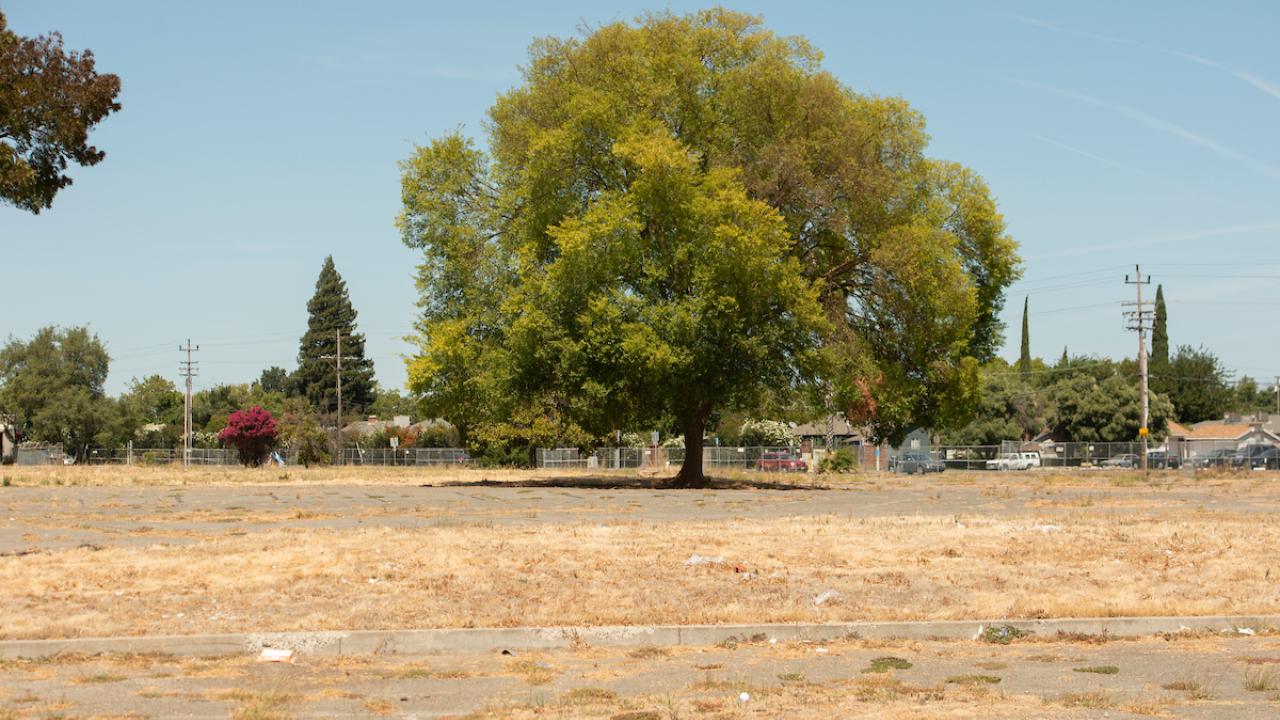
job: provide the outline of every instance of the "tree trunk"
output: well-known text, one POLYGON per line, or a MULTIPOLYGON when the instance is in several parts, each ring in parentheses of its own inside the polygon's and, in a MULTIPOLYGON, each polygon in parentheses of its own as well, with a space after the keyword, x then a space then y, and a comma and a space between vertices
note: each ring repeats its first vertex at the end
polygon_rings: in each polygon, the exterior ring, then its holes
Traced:
POLYGON ((703 474, 703 436, 709 414, 709 409, 698 408, 684 423, 685 451, 684 460, 680 470, 673 482, 674 487, 681 488, 705 488, 710 486, 709 479, 703 474))

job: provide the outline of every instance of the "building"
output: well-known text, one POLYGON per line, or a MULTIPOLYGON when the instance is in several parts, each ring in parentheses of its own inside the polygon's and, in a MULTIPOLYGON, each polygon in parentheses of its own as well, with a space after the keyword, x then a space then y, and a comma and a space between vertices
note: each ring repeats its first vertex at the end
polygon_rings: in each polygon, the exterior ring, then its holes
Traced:
POLYGON ((1181 447, 1181 457, 1192 458, 1217 450, 1227 450, 1234 451, 1251 444, 1267 444, 1280 446, 1280 419, 1264 414, 1253 416, 1241 416, 1237 414, 1229 414, 1222 420, 1205 421, 1186 427, 1178 425, 1179 433, 1175 436, 1171 423, 1170 440, 1171 447, 1176 441, 1181 447))

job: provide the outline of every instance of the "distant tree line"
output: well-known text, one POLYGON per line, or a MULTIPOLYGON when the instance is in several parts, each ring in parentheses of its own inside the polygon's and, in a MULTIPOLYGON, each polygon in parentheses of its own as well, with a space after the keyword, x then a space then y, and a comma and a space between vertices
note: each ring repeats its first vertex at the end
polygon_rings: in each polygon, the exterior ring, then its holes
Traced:
MULTIPOLYGON (((139 448, 174 448, 182 443, 184 397, 173 380, 157 374, 133 379, 118 397, 108 396, 104 388, 111 360, 104 342, 86 327, 44 327, 28 340, 10 338, 0 351, 0 420, 11 440, 62 444, 67 453, 82 456, 91 448, 117 448, 131 442, 139 448)), ((257 381, 218 385, 195 392, 192 405, 193 441, 197 447, 221 447, 218 435, 227 425, 229 417, 239 411, 259 406, 279 420, 279 439, 287 445, 309 448, 311 459, 318 461, 327 456, 327 431, 341 422, 336 415, 336 357, 338 335, 342 335, 343 422, 369 414, 385 417, 418 414, 414 401, 395 390, 377 388, 372 360, 365 357, 364 337, 356 329, 356 314, 343 281, 330 257, 325 259, 309 308, 308 327, 299 344, 298 367, 291 372, 277 366, 264 369, 257 381)))
MULTIPOLYGON (((945 444, 994 444, 1003 440, 1028 439, 1047 431, 1062 441, 1124 441, 1136 439, 1140 424, 1140 382, 1137 358, 1114 360, 1092 356, 1069 356, 1067 349, 1053 366, 1031 355, 1027 306, 1024 302, 1020 356, 1016 367, 996 358, 982 367, 979 405, 970 423, 941 432, 945 444)), ((1170 352, 1167 309, 1162 287, 1157 287, 1149 360, 1150 430, 1156 437, 1163 435, 1170 419, 1186 424, 1223 418, 1229 412, 1246 414, 1275 409, 1275 394, 1246 375, 1233 382, 1219 358, 1208 349, 1182 344, 1170 352)))

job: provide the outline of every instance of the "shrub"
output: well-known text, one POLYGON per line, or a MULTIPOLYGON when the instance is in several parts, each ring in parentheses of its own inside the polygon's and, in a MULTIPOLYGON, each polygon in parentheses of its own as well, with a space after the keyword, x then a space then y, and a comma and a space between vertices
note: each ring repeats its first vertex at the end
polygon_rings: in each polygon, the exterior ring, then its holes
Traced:
POLYGON ((825 453, 819 464, 819 471, 825 473, 844 473, 852 471, 855 467, 856 459, 853 451, 847 448, 841 448, 825 453))
POLYGON ((475 462, 478 467, 487 468, 506 467, 527 468, 532 466, 530 458, 530 449, 526 446, 491 443, 482 447, 479 455, 475 458, 475 462))
POLYGON ((141 464, 148 466, 156 466, 171 463, 170 457, 167 453, 163 453, 149 450, 143 453, 141 457, 141 464))
POLYGON ((272 414, 258 405, 244 410, 234 412, 228 417, 227 426, 217 435, 223 443, 236 447, 243 465, 255 467, 260 466, 276 443, 278 432, 276 421, 272 414))
POLYGON ((284 445, 297 453, 297 459, 305 468, 313 464, 327 464, 330 460, 330 439, 328 434, 322 429, 305 401, 300 398, 291 398, 286 404, 284 413, 279 424, 279 438, 284 445))

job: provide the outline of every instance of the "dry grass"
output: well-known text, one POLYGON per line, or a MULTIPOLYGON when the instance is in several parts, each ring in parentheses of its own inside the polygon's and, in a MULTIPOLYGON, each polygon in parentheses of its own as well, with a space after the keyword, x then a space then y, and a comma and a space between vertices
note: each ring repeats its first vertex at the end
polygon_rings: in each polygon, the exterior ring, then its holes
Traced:
MULTIPOLYGON (((256 468, 100 465, 90 466, 5 467, 1 473, 11 486, 243 486, 266 485, 441 485, 467 483, 523 485, 567 481, 577 484, 632 484, 638 487, 660 486, 675 475, 676 468, 631 470, 537 469, 486 469, 456 466, 381 467, 373 466, 256 468)), ((726 483, 778 482, 790 485, 837 488, 976 487, 992 498, 1010 498, 1020 491, 1040 491, 1044 496, 1035 502, 1046 506, 1091 507, 1099 500, 1082 491, 1134 490, 1162 492, 1181 489, 1217 489, 1234 495, 1268 493, 1278 474, 1221 470, 1189 472, 1154 471, 1147 477, 1136 471, 1047 470, 1027 473, 996 473, 953 471, 928 477, 902 476, 871 471, 846 475, 782 474, 717 469, 708 471, 726 483)), ((1111 501, 1123 505, 1130 501, 1111 501)))
POLYGON ((822 517, 674 523, 554 524, 524 526, 277 530, 211 539, 188 546, 82 548, 0 558, 0 602, 8 617, 0 637, 17 638, 322 629, 959 619, 1150 615, 1262 614, 1280 612, 1280 588, 1255 559, 1269 556, 1280 542, 1280 517, 1189 512, 1156 518, 1081 513, 1053 519, 1062 531, 1042 533, 1038 519, 877 518, 856 520, 822 517), (683 562, 693 553, 725 556, 724 564, 689 566, 683 562), (841 597, 818 606, 814 597, 835 589, 841 597))

